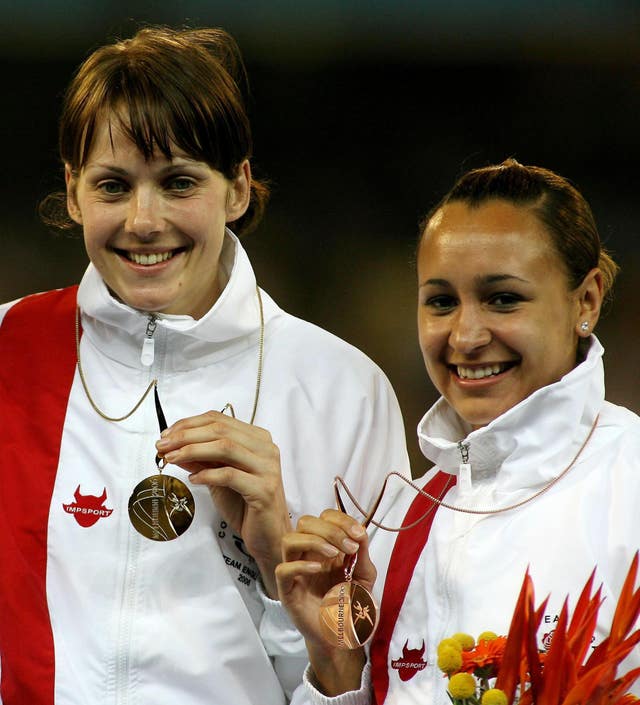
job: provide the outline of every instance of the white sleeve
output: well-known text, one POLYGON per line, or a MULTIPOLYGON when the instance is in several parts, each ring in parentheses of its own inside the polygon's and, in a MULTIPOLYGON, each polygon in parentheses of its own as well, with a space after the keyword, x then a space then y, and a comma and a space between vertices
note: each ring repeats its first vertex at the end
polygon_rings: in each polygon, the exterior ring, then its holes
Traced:
POLYGON ((312 683, 310 666, 306 667, 302 684, 296 689, 291 700, 291 705, 370 705, 372 701, 370 662, 367 660, 363 670, 360 689, 356 691, 349 691, 341 695, 333 697, 326 696, 316 689, 312 683))
MULTIPOLYGON (((394 392, 385 374, 377 368, 369 384, 369 393, 358 408, 351 410, 358 422, 352 427, 350 462, 345 471, 335 473, 343 475, 345 482, 359 502, 364 510, 369 511, 381 488, 385 478, 393 470, 410 478, 411 473, 407 451, 404 425, 398 402, 394 392)), ((376 518, 383 516, 391 507, 397 494, 403 486, 401 482, 392 479, 387 485, 383 499, 376 513, 376 518)), ((343 496, 347 512, 357 517, 358 513, 347 498, 343 496)), ((374 526, 369 526, 370 537, 374 531, 374 526)))
POLYGON ((265 592, 259 579, 256 583, 257 591, 264 608, 259 627, 259 633, 266 651, 271 658, 273 666, 287 698, 291 698, 293 691, 300 684, 308 658, 303 637, 291 621, 283 605, 278 601, 271 599, 265 592))

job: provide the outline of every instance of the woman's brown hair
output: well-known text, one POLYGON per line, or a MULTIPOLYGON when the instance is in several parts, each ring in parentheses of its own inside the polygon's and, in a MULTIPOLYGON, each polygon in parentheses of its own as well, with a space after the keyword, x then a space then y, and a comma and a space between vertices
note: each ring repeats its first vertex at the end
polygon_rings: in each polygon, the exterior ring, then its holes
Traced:
MULTIPOLYGON (((252 156, 252 133, 247 113, 248 79, 240 51, 234 39, 222 29, 195 29, 179 30, 163 27, 148 27, 140 30, 134 37, 101 47, 93 52, 78 69, 65 94, 59 129, 59 151, 63 162, 71 167, 72 172, 80 172, 88 157, 98 122, 105 117, 116 120, 147 160, 158 150, 170 160, 172 145, 222 173, 228 180, 236 177, 241 163, 252 156)), ((267 185, 252 179, 251 199, 247 212, 232 225, 239 235, 254 229, 262 216, 269 194, 267 185)), ((41 213, 46 222, 63 228, 72 226, 61 194, 53 194, 42 203, 41 213)))
POLYGON ((453 187, 422 221, 420 227, 421 237, 434 214, 447 203, 461 201, 474 208, 491 199, 501 199, 516 205, 530 208, 545 227, 567 271, 571 290, 577 288, 592 269, 599 267, 602 273, 604 296, 608 297, 619 268, 602 244, 591 208, 583 196, 568 180, 545 168, 533 166, 525 166, 513 159, 508 159, 500 164, 478 168, 467 172, 455 183, 453 187))

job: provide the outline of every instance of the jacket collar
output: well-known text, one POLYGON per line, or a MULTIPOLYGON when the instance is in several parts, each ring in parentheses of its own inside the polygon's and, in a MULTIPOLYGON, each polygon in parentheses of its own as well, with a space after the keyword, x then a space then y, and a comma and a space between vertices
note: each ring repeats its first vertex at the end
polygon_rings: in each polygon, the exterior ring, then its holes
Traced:
MULTIPOLYGON (((169 335, 174 342, 170 348, 174 368, 181 369, 192 367, 195 360, 201 364, 211 357, 217 358, 231 354, 253 343, 253 338, 259 335, 259 309, 256 292, 256 279, 247 255, 236 236, 227 228, 220 261, 221 272, 226 283, 220 297, 205 315, 197 320, 187 315, 157 314, 157 326, 154 338, 162 343, 169 335)), ((91 263, 83 276, 78 293, 78 304, 81 310, 83 331, 107 356, 133 366, 139 366, 142 343, 145 337, 150 316, 126 305, 113 297, 95 267, 91 263)), ((277 308, 266 294, 262 293, 266 320, 275 315, 277 308)))
POLYGON ((602 362, 603 349, 598 340, 592 335, 586 359, 557 382, 537 390, 527 398, 484 427, 474 431, 459 417, 445 399, 441 398, 427 413, 418 425, 418 434, 421 450, 426 457, 445 471, 456 474, 461 461, 459 442, 467 443, 473 480, 490 479, 499 474, 499 489, 512 490, 527 485, 535 485, 545 482, 557 475, 572 461, 592 429, 604 400, 604 374, 602 362))

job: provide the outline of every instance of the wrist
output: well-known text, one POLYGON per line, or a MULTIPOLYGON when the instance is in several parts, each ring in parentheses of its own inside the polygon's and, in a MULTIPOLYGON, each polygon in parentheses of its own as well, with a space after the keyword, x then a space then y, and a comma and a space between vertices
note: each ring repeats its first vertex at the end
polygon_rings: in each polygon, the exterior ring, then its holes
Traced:
POLYGON ((272 568, 267 568, 263 565, 259 565, 260 579, 262 586, 262 588, 266 596, 275 601, 279 601, 279 598, 275 576, 275 564, 272 568))
POLYGON ((350 691, 357 691, 361 688, 362 675, 366 660, 364 648, 349 650, 342 650, 317 644, 311 644, 307 641, 307 649, 309 656, 311 669, 309 675, 311 681, 315 688, 328 697, 334 697, 350 691))

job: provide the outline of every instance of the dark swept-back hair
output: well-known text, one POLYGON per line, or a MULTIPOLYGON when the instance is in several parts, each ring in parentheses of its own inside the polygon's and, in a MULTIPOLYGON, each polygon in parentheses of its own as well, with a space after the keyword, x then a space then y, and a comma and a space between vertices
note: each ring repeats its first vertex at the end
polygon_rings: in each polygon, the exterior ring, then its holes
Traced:
POLYGON ((477 207, 491 199, 500 199, 518 206, 530 208, 544 226, 567 270, 570 289, 576 289, 592 269, 598 267, 602 271, 604 295, 608 298, 619 267, 602 245, 596 224, 590 206, 582 195, 568 180, 545 168, 533 166, 524 166, 511 157, 500 164, 470 170, 457 180, 454 186, 420 222, 420 240, 434 214, 448 203, 462 201, 472 208, 477 207))
MULTIPOLYGON (((247 112, 248 79, 240 51, 234 39, 225 31, 219 28, 178 30, 165 27, 148 27, 139 30, 134 37, 97 48, 80 67, 66 90, 59 128, 59 152, 63 161, 74 173, 80 171, 87 161, 99 121, 105 118, 116 121, 148 160, 156 149, 171 160, 173 144, 191 157, 206 163, 229 179, 236 177, 241 163, 252 155, 252 134, 247 112)), ((266 184, 253 180, 248 211, 233 224, 238 234, 246 233, 256 226, 263 213, 269 193, 266 184)), ((72 223, 65 208, 62 212, 63 194, 52 194, 40 207, 45 222, 67 228, 72 223)))

